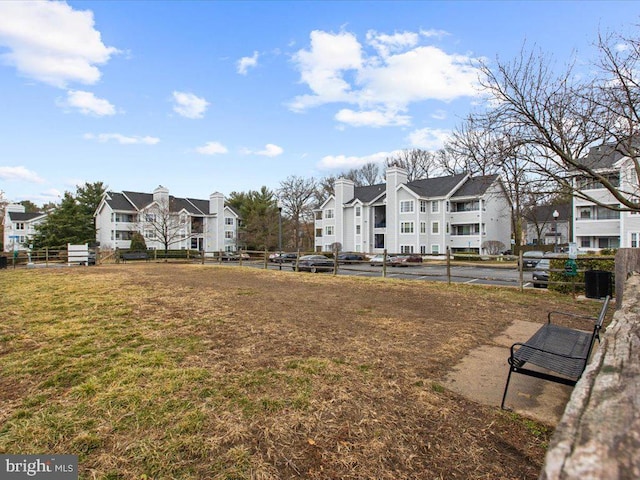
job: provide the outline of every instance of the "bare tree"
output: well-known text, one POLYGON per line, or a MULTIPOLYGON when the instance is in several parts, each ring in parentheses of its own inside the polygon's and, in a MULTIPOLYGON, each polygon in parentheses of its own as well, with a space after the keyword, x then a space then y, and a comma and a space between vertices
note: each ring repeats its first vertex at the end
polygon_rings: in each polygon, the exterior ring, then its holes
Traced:
POLYGON ((380 170, 378 164, 371 162, 369 162, 358 169, 360 173, 360 182, 361 186, 369 186, 374 185, 378 183, 380 178, 380 170))
POLYGON ((431 152, 419 149, 406 149, 399 151, 396 155, 389 157, 385 160, 385 166, 390 167, 394 166, 404 168, 407 172, 408 181, 412 181, 424 178, 428 178, 437 168, 436 156, 431 152))
POLYGON ((304 224, 313 220, 313 203, 317 190, 315 179, 306 179, 296 176, 290 176, 280 183, 280 187, 278 190, 278 197, 283 209, 283 213, 289 217, 293 230, 293 243, 296 251, 300 244, 300 236, 305 233, 302 228, 304 224))
POLYGON ((184 212, 178 212, 171 208, 171 196, 167 199, 162 199, 154 203, 140 214, 139 223, 136 228, 143 230, 148 240, 159 243, 163 246, 165 254, 165 260, 169 249, 173 245, 177 244, 184 240, 193 236, 191 227, 190 216, 184 212))
POLYGON ((503 136, 518 140, 510 145, 517 150, 519 157, 527 160, 529 170, 538 177, 553 181, 560 187, 571 191, 575 196, 607 208, 622 210, 639 210, 637 180, 631 183, 636 187, 626 191, 614 180, 601 170, 597 159, 586 157, 592 146, 599 144, 611 145, 602 155, 611 154, 611 148, 632 160, 635 174, 640 172, 639 156, 637 146, 638 122, 637 113, 638 103, 637 66, 640 52, 637 39, 624 39, 633 47, 621 55, 612 44, 613 36, 598 43, 601 55, 598 75, 586 80, 576 74, 574 65, 570 64, 558 74, 553 73, 553 59, 538 52, 521 50, 520 57, 510 62, 498 62, 495 69, 486 64, 480 65, 484 75, 481 83, 490 97, 493 108, 482 114, 474 116, 476 123, 483 123, 490 115, 503 136), (595 196, 573 183, 576 175, 599 183, 611 193, 621 206, 607 205, 606 200, 595 196))

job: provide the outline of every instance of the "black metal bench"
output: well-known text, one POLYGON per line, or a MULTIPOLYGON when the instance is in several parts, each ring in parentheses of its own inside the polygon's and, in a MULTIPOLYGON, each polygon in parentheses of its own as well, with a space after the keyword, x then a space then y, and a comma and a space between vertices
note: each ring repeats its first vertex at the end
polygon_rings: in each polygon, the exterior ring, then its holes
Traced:
POLYGON ((148 257, 147 252, 122 252, 121 255, 122 260, 126 261, 131 260, 148 260, 148 257))
POLYGON ((585 369, 596 339, 600 340, 599 336, 608 308, 610 297, 606 296, 599 317, 586 316, 554 311, 548 313, 548 322, 541 327, 531 338, 524 343, 516 343, 511 346, 511 352, 508 360, 509 366, 509 372, 502 399, 501 407, 503 410, 512 373, 517 373, 571 386, 575 386, 585 369), (550 323, 553 315, 561 315, 574 318, 589 320, 593 321, 593 331, 589 332, 564 327, 550 323), (543 371, 524 368, 528 363, 542 368, 543 371))

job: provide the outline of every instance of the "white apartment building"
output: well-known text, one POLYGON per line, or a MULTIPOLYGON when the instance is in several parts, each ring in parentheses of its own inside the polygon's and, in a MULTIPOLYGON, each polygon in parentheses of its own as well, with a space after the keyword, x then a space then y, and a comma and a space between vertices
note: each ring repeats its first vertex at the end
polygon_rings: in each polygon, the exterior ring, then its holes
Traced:
POLYGON ((238 247, 238 239, 239 213, 225 204, 224 194, 212 193, 208 200, 175 197, 170 195, 166 187, 160 186, 151 193, 143 193, 126 191, 105 193, 94 215, 96 224, 96 239, 101 248, 112 249, 130 247, 132 233, 138 231, 144 236, 147 247, 151 249, 164 249, 164 239, 158 233, 159 222, 172 223, 168 227, 174 231, 172 236, 175 240, 168 248, 173 249, 191 249, 208 252, 236 251, 238 247))
MULTIPOLYGON (((635 212, 621 212, 612 210, 594 203, 574 196, 572 205, 573 225, 573 240, 581 251, 598 251, 602 249, 625 248, 635 248, 640 247, 640 214, 635 212)), ((612 144, 604 144, 590 149, 589 153, 583 160, 598 172, 607 175, 609 180, 622 191, 637 193, 639 189, 638 180, 631 159, 617 151, 612 144)), ((592 179, 578 175, 574 175, 574 186, 605 205, 618 206, 619 202, 612 194, 599 183, 592 179)))
POLYGON ((452 252, 469 251, 486 254, 488 242, 501 242, 506 250, 510 247, 511 235, 510 204, 500 178, 496 175, 476 177, 463 174, 407 182, 407 171, 398 167, 391 167, 386 170, 386 183, 372 186, 356 187, 352 181, 343 178, 336 180, 334 192, 315 212, 315 251, 332 251, 332 246, 338 242, 342 251, 349 251, 369 253, 382 253, 385 249, 390 253, 440 254, 445 252, 448 246, 452 252))
POLYGON ((35 227, 46 219, 47 214, 42 212, 26 213, 24 205, 18 204, 8 204, 4 210, 5 214, 3 219, 4 231, 3 245, 5 252, 14 251, 24 251, 29 250, 30 239, 34 236, 36 232, 35 227))

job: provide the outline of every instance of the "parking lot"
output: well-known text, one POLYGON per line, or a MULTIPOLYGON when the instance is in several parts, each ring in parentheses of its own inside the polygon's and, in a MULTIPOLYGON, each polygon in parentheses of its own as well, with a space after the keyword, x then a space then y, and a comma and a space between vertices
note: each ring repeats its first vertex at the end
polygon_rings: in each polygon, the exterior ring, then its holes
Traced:
MULTIPOLYGON (((520 280, 520 274, 516 266, 510 263, 504 266, 493 265, 489 266, 483 265, 455 265, 450 266, 451 282, 456 283, 479 284, 518 287, 520 280)), ((442 282, 448 282, 447 266, 443 264, 433 264, 427 263, 420 265, 415 265, 404 267, 386 267, 386 277, 416 280, 422 280, 442 282)), ((379 277, 383 275, 383 268, 379 266, 372 266, 366 263, 339 264, 338 275, 351 275, 367 277, 379 277)), ((270 262, 267 268, 277 270, 292 271, 294 263, 275 264, 270 262)), ((531 276, 531 271, 524 271, 523 276, 523 287, 532 289, 531 276)), ((264 269, 264 262, 244 262, 244 264, 264 269)))

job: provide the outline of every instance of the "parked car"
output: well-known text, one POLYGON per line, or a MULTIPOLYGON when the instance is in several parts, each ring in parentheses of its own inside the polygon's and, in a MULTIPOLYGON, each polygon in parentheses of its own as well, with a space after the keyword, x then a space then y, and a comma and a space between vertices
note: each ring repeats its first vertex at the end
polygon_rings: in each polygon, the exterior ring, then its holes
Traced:
POLYGON ((271 262, 278 263, 290 263, 295 262, 297 258, 297 254, 295 253, 275 253, 269 256, 269 258, 271 262))
POLYGON ((531 269, 535 268, 537 264, 544 255, 544 251, 528 251, 523 253, 522 258, 523 265, 523 269, 531 269))
POLYGON ((347 263, 360 262, 365 260, 365 259, 364 255, 356 253, 342 253, 338 255, 338 259, 339 263, 347 263))
POLYGON ((223 261, 237 261, 240 259, 240 255, 237 254, 232 252, 221 252, 220 256, 220 260, 223 261))
MULTIPOLYGON (((321 271, 329 271, 333 270, 334 266, 334 261, 331 259, 323 255, 313 254, 315 255, 307 255, 301 256, 298 260, 298 271, 307 271, 314 273, 321 271)), ((291 268, 295 270, 296 266, 294 262, 291 268)))
POLYGON ((532 273, 533 285, 534 288, 547 288, 549 279, 550 259, 548 258, 542 258, 537 264, 534 269, 532 273))
POLYGON ((414 264, 422 263, 423 259, 420 255, 408 254, 398 255, 390 258, 389 264, 394 267, 407 266, 414 264))
MULTIPOLYGON (((379 255, 375 255, 369 259, 370 265, 373 266, 382 266, 384 262, 384 255, 382 254, 377 254, 379 255)), ((390 260, 390 256, 387 255, 387 264, 390 260)))

